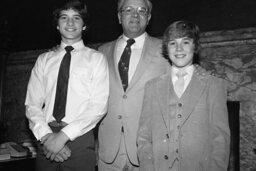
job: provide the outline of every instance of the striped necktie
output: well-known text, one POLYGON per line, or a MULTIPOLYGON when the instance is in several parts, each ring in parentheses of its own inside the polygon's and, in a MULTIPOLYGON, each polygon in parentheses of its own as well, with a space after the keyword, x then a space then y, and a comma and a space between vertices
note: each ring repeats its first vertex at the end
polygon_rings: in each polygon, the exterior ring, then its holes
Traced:
POLYGON ((127 44, 123 52, 119 62, 118 65, 119 72, 123 87, 123 88, 125 92, 128 86, 128 78, 129 64, 131 53, 131 45, 136 42, 135 41, 134 39, 128 39, 127 42, 127 44))

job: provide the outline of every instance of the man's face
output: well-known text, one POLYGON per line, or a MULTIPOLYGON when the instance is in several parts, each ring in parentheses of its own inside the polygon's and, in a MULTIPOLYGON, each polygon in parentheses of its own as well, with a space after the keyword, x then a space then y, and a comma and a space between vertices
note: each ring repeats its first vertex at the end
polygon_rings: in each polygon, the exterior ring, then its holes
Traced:
POLYGON ((82 31, 85 30, 85 26, 83 26, 83 21, 79 13, 76 11, 72 9, 67 9, 69 10, 64 10, 60 12, 60 16, 58 20, 58 24, 57 28, 59 31, 61 35, 62 39, 62 41, 68 44, 72 44, 81 40, 82 36, 82 31))
POLYGON ((176 66, 178 68, 184 68, 192 64, 193 62, 193 58, 195 47, 195 45, 193 39, 186 37, 181 37, 183 38, 179 38, 171 39, 168 44, 168 49, 169 57, 172 62, 172 65, 176 66))
POLYGON ((130 38, 135 38, 139 36, 144 33, 147 25, 151 17, 151 14, 148 13, 148 11, 146 3, 145 4, 144 0, 126 0, 124 3, 122 10, 118 13, 119 23, 122 24, 123 30, 124 35, 125 35, 130 38), (145 8, 147 12, 145 14, 145 8))

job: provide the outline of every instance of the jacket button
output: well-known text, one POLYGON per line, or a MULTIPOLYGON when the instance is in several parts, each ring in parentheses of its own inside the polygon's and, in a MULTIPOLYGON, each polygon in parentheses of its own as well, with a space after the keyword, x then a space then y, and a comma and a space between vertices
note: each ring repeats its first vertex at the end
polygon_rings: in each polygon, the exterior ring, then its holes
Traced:
POLYGON ((176 149, 176 153, 179 153, 179 151, 180 150, 176 149))
POLYGON ((182 103, 178 103, 178 106, 181 107, 182 107, 182 103))
POLYGON ((166 155, 164 155, 164 159, 168 160, 168 156, 166 155))
POLYGON ((127 99, 127 95, 123 95, 123 99, 127 99))
POLYGON ((118 115, 118 119, 122 119, 122 116, 120 115, 118 115))
POLYGON ((180 114, 178 114, 177 117, 180 118, 183 116, 180 114))

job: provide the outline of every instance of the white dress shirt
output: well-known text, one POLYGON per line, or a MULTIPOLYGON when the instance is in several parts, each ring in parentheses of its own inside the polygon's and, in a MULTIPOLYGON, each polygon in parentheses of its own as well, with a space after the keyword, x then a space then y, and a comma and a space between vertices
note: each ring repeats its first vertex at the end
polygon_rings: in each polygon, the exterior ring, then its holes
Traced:
MULTIPOLYGON (((62 121, 67 123, 68 125, 61 130, 72 140, 84 134, 94 128, 98 121, 103 117, 106 112, 109 93, 109 75, 107 61, 103 54, 87 47, 85 47, 83 41, 80 41, 72 45, 74 49, 71 53, 70 74, 68 89, 66 108, 66 113, 62 121)), ((52 113, 53 113, 58 73, 60 64, 63 57, 66 52, 64 48, 68 46, 62 41, 59 50, 44 53, 39 56, 31 73, 31 76, 28 85, 25 104, 26 108, 26 115, 29 121, 30 127, 36 138, 39 140, 48 133, 52 133, 52 131, 48 125, 48 123, 55 120, 52 113)))
MULTIPOLYGON (((128 81, 130 82, 136 70, 138 64, 140 60, 144 43, 146 36, 147 33, 144 33, 138 37, 134 39, 135 41, 135 42, 131 47, 131 53, 129 66, 128 77, 128 81)), ((117 45, 116 60, 116 64, 117 66, 120 59, 126 45, 127 45, 127 41, 129 38, 124 35, 122 35, 119 39, 117 45)))
MULTIPOLYGON (((184 77, 184 83, 185 81, 183 92, 185 91, 187 87, 191 80, 193 73, 194 69, 194 65, 189 65, 191 66, 188 66, 182 69, 183 70, 185 70, 187 74, 184 77)), ((180 69, 174 66, 172 66, 171 68, 172 78, 172 82, 174 86, 175 84, 175 83, 178 79, 177 75, 175 74, 177 74, 179 70, 180 69)))

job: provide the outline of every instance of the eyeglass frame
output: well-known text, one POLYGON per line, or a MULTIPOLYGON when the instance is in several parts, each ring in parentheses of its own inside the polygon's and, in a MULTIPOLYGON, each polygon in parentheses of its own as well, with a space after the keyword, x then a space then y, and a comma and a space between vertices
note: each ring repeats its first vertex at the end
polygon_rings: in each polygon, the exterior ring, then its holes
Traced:
POLYGON ((120 13, 127 15, 131 15, 135 13, 135 12, 141 16, 145 16, 148 15, 148 9, 145 7, 140 7, 134 8, 130 6, 129 6, 122 8, 120 11, 120 13), (140 10, 143 9, 144 10, 145 8, 145 13, 142 13, 138 10, 140 10), (132 11, 127 11, 130 10, 132 11))

